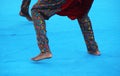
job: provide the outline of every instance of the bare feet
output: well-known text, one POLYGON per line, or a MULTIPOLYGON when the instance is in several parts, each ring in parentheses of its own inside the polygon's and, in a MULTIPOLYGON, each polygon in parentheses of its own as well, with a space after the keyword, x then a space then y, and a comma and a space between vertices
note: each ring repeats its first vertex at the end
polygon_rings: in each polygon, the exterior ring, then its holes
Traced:
POLYGON ((100 51, 92 52, 94 51, 88 51, 88 53, 93 55, 100 56, 101 55, 100 51))
POLYGON ((32 59, 32 60, 37 61, 45 59, 48 59, 52 57, 52 54, 49 52, 44 52, 46 53, 41 53, 37 56, 33 58, 32 59))
POLYGON ((29 14, 25 14, 20 11, 19 15, 20 13, 20 16, 26 17, 27 20, 32 21, 32 19, 29 14))

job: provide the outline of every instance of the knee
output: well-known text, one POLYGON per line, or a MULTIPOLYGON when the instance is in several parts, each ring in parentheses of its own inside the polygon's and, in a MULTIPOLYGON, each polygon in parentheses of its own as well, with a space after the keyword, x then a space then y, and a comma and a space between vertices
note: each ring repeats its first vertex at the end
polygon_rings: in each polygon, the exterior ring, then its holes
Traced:
POLYGON ((78 18, 79 21, 83 23, 86 22, 90 21, 90 19, 88 15, 84 15, 82 18, 78 18))

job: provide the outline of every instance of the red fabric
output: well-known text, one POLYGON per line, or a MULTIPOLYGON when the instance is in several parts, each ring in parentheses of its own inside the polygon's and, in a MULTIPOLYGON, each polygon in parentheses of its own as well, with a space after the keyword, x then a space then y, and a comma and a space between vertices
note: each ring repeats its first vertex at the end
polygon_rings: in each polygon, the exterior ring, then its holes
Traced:
POLYGON ((71 19, 73 20, 77 18, 81 18, 83 15, 87 14, 92 4, 93 0, 66 0, 66 3, 62 5, 61 9, 62 8, 63 9, 59 12, 57 12, 57 14, 63 16, 67 16, 71 19))

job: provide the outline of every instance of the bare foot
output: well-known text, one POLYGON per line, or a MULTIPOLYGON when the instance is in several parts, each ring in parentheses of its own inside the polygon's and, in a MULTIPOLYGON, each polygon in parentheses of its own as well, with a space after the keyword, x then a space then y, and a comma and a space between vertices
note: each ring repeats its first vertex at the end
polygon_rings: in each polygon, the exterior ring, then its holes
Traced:
POLYGON ((100 56, 101 55, 100 51, 92 52, 93 51, 88 51, 88 53, 93 55, 100 56))
POLYGON ((20 11, 19 15, 20 13, 20 16, 26 17, 27 20, 32 21, 32 19, 30 15, 29 14, 25 14, 20 11))
POLYGON ((37 56, 33 58, 32 59, 32 60, 37 61, 45 59, 48 59, 52 57, 52 54, 49 52, 45 52, 47 53, 41 53, 37 56))

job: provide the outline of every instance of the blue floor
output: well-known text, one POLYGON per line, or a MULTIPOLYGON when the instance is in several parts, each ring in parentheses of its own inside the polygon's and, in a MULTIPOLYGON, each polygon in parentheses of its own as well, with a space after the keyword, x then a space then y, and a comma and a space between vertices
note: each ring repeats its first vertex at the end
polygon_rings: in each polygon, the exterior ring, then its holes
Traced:
MULTIPOLYGON (((119 0, 95 0, 93 5, 90 11, 89 15, 91 18, 93 24, 93 28, 96 40, 99 46, 99 48, 102 54, 101 56, 93 56, 88 54, 87 51, 83 38, 81 31, 77 22, 77 20, 72 21, 66 17, 61 17, 57 15, 53 16, 49 21, 46 21, 47 27, 47 33, 49 40, 50 47, 54 57, 48 60, 44 60, 37 62, 31 61, 31 58, 35 56, 39 53, 39 50, 36 41, 35 33, 33 25, 33 23, 28 21, 23 17, 19 16, 19 12, 20 8, 21 0, 1 0, 0 5, 0 49, 1 53, 0 54, 0 76, 120 76, 120 40, 120 9, 119 0)), ((33 0, 30 6, 31 7, 37 0, 33 0)))

